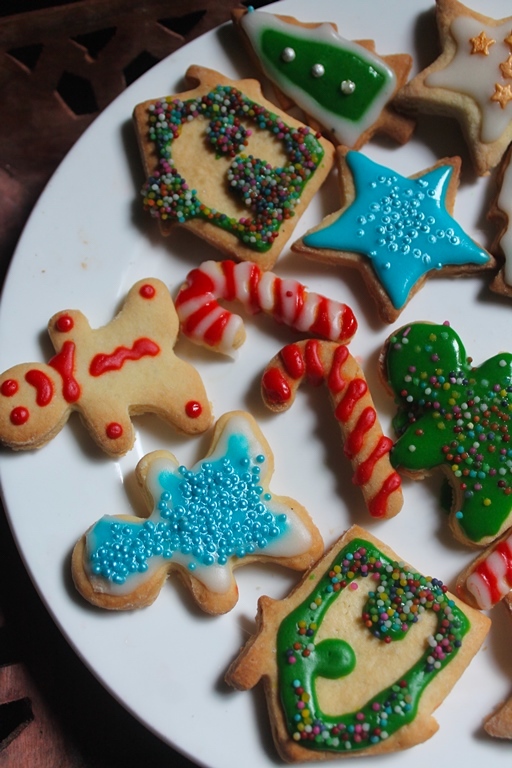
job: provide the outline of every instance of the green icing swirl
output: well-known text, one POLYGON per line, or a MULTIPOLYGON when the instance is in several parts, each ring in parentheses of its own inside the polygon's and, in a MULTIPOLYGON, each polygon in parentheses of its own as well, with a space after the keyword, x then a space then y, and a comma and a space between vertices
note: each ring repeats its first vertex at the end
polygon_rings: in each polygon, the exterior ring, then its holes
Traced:
POLYGON ((372 748, 415 719, 421 694, 432 681, 454 658, 470 625, 466 615, 445 595, 446 589, 440 581, 419 575, 400 563, 393 561, 365 539, 354 539, 341 550, 306 599, 284 619, 278 630, 277 649, 279 687, 286 724, 291 739, 308 749, 320 751, 347 752, 372 748), (371 698, 357 711, 332 715, 324 714, 319 704, 315 684, 317 677, 336 679, 351 674, 357 662, 354 650, 342 639, 327 638, 316 643, 316 638, 325 615, 344 589, 357 589, 358 581, 367 577, 375 582, 375 589, 369 591, 360 621, 375 637, 375 643, 400 641, 426 611, 432 611, 438 620, 435 634, 429 638, 422 656, 400 679, 371 698))

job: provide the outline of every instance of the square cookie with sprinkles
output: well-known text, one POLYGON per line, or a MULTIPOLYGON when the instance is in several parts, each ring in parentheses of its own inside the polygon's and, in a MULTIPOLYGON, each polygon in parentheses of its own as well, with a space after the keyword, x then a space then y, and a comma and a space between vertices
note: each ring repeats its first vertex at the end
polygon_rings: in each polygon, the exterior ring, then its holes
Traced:
POLYGON ((144 102, 135 108, 134 121, 147 180, 142 190, 144 208, 158 220, 162 234, 167 235, 176 224, 189 229, 228 256, 239 261, 253 260, 264 270, 272 268, 304 210, 329 173, 334 161, 334 147, 309 127, 291 117, 264 98, 258 80, 231 80, 216 71, 193 65, 186 72, 187 92, 144 102))
POLYGON ((489 618, 453 597, 440 580, 422 574, 402 561, 390 548, 357 525, 347 531, 312 569, 306 573, 298 587, 282 601, 263 597, 259 599, 256 631, 229 668, 225 680, 234 687, 245 691, 263 680, 275 744, 282 758, 289 762, 308 761, 389 753, 411 747, 430 738, 439 727, 431 713, 441 704, 480 647, 489 628, 489 618))

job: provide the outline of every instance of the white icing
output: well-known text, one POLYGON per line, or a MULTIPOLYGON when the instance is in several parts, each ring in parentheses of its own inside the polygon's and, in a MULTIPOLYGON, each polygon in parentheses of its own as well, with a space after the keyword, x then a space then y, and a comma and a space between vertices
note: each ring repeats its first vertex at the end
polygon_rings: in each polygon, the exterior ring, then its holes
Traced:
POLYGON ((500 191, 497 202, 498 207, 503 211, 508 218, 508 224, 500 240, 500 245, 503 251, 505 258, 505 263, 503 269, 504 278, 507 285, 512 286, 512 173, 510 161, 506 167, 500 191))
POLYGON ((484 610, 488 610, 492 607, 492 603, 489 590, 480 575, 476 573, 472 573, 468 578, 466 582, 466 588, 473 596, 480 609, 484 610))
MULTIPOLYGON (((508 552, 509 563, 505 556, 496 551, 492 551, 484 561, 486 569, 492 577, 494 583, 493 587, 498 590, 502 598, 511 591, 511 585, 507 578, 507 574, 512 556, 512 534, 502 543, 508 552)), ((488 610, 493 606, 493 598, 485 580, 478 572, 474 572, 468 578, 466 582, 466 586, 468 590, 474 597, 481 609, 488 610)))
MULTIPOLYGON (((313 39, 319 42, 351 51, 370 65, 386 73, 388 78, 387 82, 359 121, 355 123, 322 107, 311 94, 284 79, 278 69, 265 58, 261 63, 266 75, 301 108, 332 132, 340 142, 350 147, 354 146, 361 134, 377 121, 382 110, 392 96, 396 85, 396 78, 392 69, 380 58, 361 46, 340 36, 329 23, 323 24, 313 30, 291 25, 272 14, 258 11, 252 11, 244 15, 241 21, 242 26, 256 52, 259 50, 258 41, 262 32, 270 28, 309 41, 313 39)), ((345 79, 340 71, 340 84, 345 79)))
POLYGON ((428 86, 445 88, 452 91, 458 91, 471 97, 475 101, 481 112, 480 138, 483 143, 490 143, 500 138, 512 119, 512 99, 502 108, 498 102, 491 100, 496 84, 504 86, 512 84, 512 78, 505 78, 499 65, 506 62, 512 52, 512 48, 504 41, 512 33, 512 23, 510 19, 496 26, 486 25, 469 16, 458 16, 451 24, 450 31, 456 41, 457 49, 453 58, 446 67, 427 76, 424 83, 428 86), (472 49, 471 39, 479 36, 481 32, 495 41, 488 49, 488 56, 484 53, 471 53, 472 49))

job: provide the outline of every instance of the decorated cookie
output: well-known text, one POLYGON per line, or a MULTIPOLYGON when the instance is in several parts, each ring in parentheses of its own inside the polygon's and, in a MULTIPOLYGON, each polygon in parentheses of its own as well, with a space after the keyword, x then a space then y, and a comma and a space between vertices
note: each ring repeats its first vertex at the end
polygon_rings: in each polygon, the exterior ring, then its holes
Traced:
POLYGON ((394 110, 391 104, 398 89, 405 84, 412 64, 412 58, 406 54, 383 56, 376 55, 374 41, 349 41, 339 35, 335 23, 303 23, 294 18, 257 11, 250 8, 232 10, 233 19, 258 67, 275 85, 283 110, 295 104, 305 112, 308 123, 323 131, 334 143, 359 148, 377 133, 385 133, 400 143, 406 143, 414 129, 414 122, 394 110))
POLYGON ((394 395, 398 408, 394 423, 399 436, 391 454, 391 462, 399 471, 420 479, 439 467, 444 473, 452 489, 451 528, 458 539, 472 546, 485 546, 512 526, 512 451, 510 423, 512 408, 512 354, 504 352, 495 355, 477 367, 473 366, 457 333, 450 326, 418 322, 403 327, 394 332, 386 342, 381 358, 381 375, 390 393, 394 395))
POLYGON ((91 603, 107 609, 133 609, 151 604, 157 597, 169 573, 176 572, 201 608, 212 615, 228 612, 237 603, 238 591, 232 570, 242 565, 262 561, 273 562, 302 572, 323 553, 323 543, 318 531, 304 508, 295 500, 271 493, 268 486, 273 472, 273 455, 254 419, 247 413, 238 411, 223 415, 217 423, 209 453, 190 470, 183 466, 168 451, 156 451, 145 456, 137 465, 136 476, 147 504, 149 516, 145 520, 132 516, 106 516, 93 525, 76 546, 72 558, 72 575, 78 590, 91 603))
POLYGON ((485 610, 489 610, 509 594, 512 589, 512 528, 509 528, 504 534, 481 553, 459 576, 457 582, 457 591, 461 598, 475 607, 485 610))
MULTIPOLYGON (((512 695, 507 700, 501 703, 494 712, 487 717, 484 723, 484 728, 487 733, 495 738, 512 739, 512 695)), ((512 621, 512 592, 509 592, 504 602, 512 621)))
POLYGON ((326 217, 320 225, 310 230, 291 246, 293 250, 320 261, 336 265, 354 267, 359 270, 384 322, 394 322, 428 276, 435 274, 458 275, 472 274, 494 267, 494 259, 465 233, 452 216, 460 169, 460 158, 450 158, 439 161, 435 166, 411 177, 405 177, 391 169, 376 163, 360 153, 338 148, 342 208, 326 217))
POLYGON ((497 293, 512 297, 512 229, 510 228, 512 219, 512 170, 510 166, 510 161, 512 153, 512 144, 505 154, 497 173, 497 184, 498 190, 489 212, 489 219, 497 225, 498 233, 490 250, 503 260, 499 271, 491 283, 490 288, 497 293))
POLYGON ((212 419, 211 409, 199 374, 192 366, 176 357, 173 348, 179 331, 179 322, 169 291, 161 281, 150 278, 139 281, 132 287, 119 314, 108 325, 94 330, 79 310, 63 310, 51 318, 47 328, 56 353, 48 364, 26 363, 14 366, 0 375, 0 442, 15 450, 38 448, 46 443, 60 431, 73 411, 77 411, 96 443, 110 456, 121 456, 132 448, 135 439, 131 416, 149 412, 155 414, 181 432, 192 434, 203 432, 210 426, 212 419))
POLYGON ((283 601, 261 596, 258 605, 257 628, 227 672, 226 681, 234 687, 245 691, 263 680, 276 747, 285 761, 295 762, 391 753, 424 742, 439 728, 431 714, 446 697, 479 648, 490 626, 489 619, 452 596, 440 580, 419 574, 379 540, 355 525, 307 572, 298 587, 283 601))
POLYGON ((512 138, 512 17, 499 20, 477 13, 456 0, 436 0, 436 14, 442 51, 440 56, 399 91, 396 102, 400 107, 410 111, 452 116, 459 121, 467 142, 476 171, 480 175, 485 175, 499 163, 512 138))
POLYGON ((346 305, 309 291, 299 282, 293 279, 280 278, 271 272, 264 272, 253 262, 236 263, 230 260, 220 262, 208 261, 190 272, 178 294, 175 303, 183 333, 192 341, 219 352, 231 354, 245 341, 245 333, 242 318, 219 305, 217 299, 232 301, 237 299, 249 313, 264 312, 272 316, 279 322, 306 333, 343 343, 349 342, 357 329, 357 322, 351 309, 346 305))
POLYGON ((274 411, 282 411, 290 407, 295 398, 296 390, 304 379, 316 386, 325 381, 333 407, 335 418, 341 429, 344 456, 351 461, 354 469, 353 482, 360 487, 371 516, 378 518, 388 518, 398 514, 402 505, 402 493, 400 476, 390 465, 389 457, 392 441, 383 434, 366 380, 362 370, 346 346, 326 341, 310 340, 291 344, 283 348, 265 369, 262 379, 262 395, 267 406, 274 411))
POLYGON ((256 261, 263 270, 273 266, 300 216, 328 174, 333 162, 333 146, 308 127, 278 109, 263 98, 260 85, 256 80, 233 81, 212 70, 193 66, 187 70, 186 81, 190 88, 187 92, 142 103, 135 108, 134 120, 147 180, 143 190, 144 207, 158 220, 162 233, 167 236, 174 225, 181 225, 191 230, 231 258, 256 261))

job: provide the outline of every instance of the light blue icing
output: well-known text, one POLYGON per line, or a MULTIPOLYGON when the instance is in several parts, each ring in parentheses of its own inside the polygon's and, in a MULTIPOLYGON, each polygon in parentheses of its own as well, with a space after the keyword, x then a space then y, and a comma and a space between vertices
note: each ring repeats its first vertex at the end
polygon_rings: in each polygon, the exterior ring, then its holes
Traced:
POLYGON ((407 178, 384 166, 377 164, 357 151, 350 151, 346 156, 346 161, 353 175, 355 190, 354 202, 330 225, 306 235, 303 240, 306 246, 358 253, 370 259, 377 276, 395 308, 400 310, 407 301, 412 288, 428 272, 448 265, 487 264, 490 256, 472 240, 446 210, 445 201, 453 170, 451 165, 441 166, 416 178, 407 178))
POLYGON ((289 527, 287 514, 272 509, 272 497, 260 484, 260 468, 265 462, 265 455, 252 452, 249 440, 242 434, 229 434, 227 448, 223 456, 202 460, 191 470, 168 461, 156 478, 159 494, 150 518, 137 522, 126 522, 107 515, 99 520, 88 533, 89 566, 92 573, 115 585, 122 585, 132 576, 146 572, 153 557, 168 560, 175 555, 192 571, 201 566, 224 566, 233 555, 239 558, 265 549, 285 535, 289 527))

